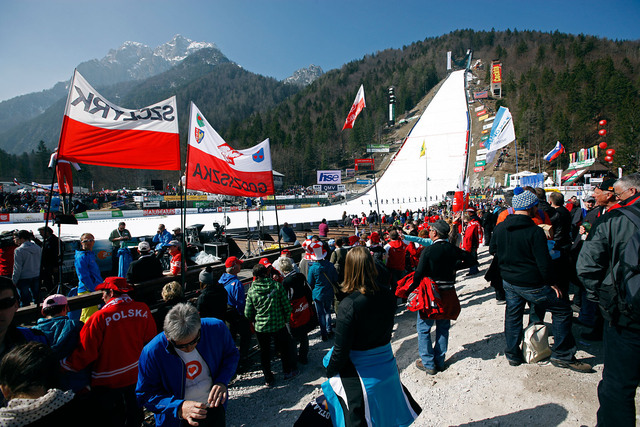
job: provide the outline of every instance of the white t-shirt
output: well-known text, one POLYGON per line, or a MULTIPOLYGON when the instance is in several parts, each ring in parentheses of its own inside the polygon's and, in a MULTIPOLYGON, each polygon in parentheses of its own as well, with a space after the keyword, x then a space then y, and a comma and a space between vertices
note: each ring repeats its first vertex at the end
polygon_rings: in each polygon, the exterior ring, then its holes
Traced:
POLYGON ((207 404, 209 395, 213 385, 213 381, 208 366, 202 357, 196 349, 190 352, 185 352, 175 348, 176 352, 185 364, 186 368, 185 395, 184 400, 194 401, 207 404))

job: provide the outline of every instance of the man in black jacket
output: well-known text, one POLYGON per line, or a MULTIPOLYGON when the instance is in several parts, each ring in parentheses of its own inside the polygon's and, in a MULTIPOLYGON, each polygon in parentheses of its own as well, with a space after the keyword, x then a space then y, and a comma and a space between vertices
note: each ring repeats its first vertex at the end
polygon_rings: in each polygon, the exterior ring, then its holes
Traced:
POLYGON ((129 267, 126 278, 129 283, 139 283, 163 276, 163 268, 159 259, 153 255, 150 248, 150 244, 146 241, 143 241, 138 244, 138 252, 140 256, 138 260, 132 262, 129 267))
POLYGON ((549 197, 550 205, 554 208, 555 212, 550 218, 552 223, 553 231, 553 239, 555 243, 554 249, 560 253, 560 256, 552 261, 554 272, 555 282, 558 286, 562 294, 562 298, 568 300, 569 286, 571 271, 575 267, 571 260, 570 251, 572 242, 571 233, 571 225, 572 219, 571 214, 564 205, 564 197, 562 193, 558 192, 550 192, 549 197))
POLYGON ((531 217, 536 213, 538 198, 533 193, 526 191, 513 197, 512 204, 515 213, 508 216, 494 231, 489 250, 491 254, 498 256, 500 270, 506 295, 505 330, 506 347, 505 353, 510 365, 517 366, 524 362, 521 347, 523 336, 523 320, 524 308, 527 301, 553 314, 554 345, 552 350, 551 363, 555 366, 582 372, 591 372, 591 366, 575 359, 575 340, 572 333, 572 312, 569 302, 562 299, 560 291, 556 286, 550 286, 552 275, 551 261, 544 231, 534 223, 531 217))
MULTIPOLYGON (((431 225, 429 232, 429 238, 434 242, 422 251, 419 262, 414 275, 413 283, 409 289, 409 294, 418 286, 424 277, 428 277, 436 283, 441 290, 454 289, 456 274, 456 270, 471 267, 477 265, 477 260, 468 252, 463 250, 448 242, 448 237, 450 229, 449 225, 443 220, 439 220, 431 225)), ((418 312, 416 328, 418 333, 418 347, 420 358, 416 362, 416 367, 432 375, 445 369, 445 358, 448 345, 448 339, 451 319, 434 319, 428 318, 422 313, 418 312), (430 333, 434 325, 436 329, 436 343, 432 344, 430 333)))
MULTIPOLYGON (((598 395, 600 407, 597 413, 597 426, 632 426, 636 424, 635 405, 634 400, 640 381, 640 365, 637 358, 640 353, 640 322, 620 310, 621 289, 623 285, 621 264, 630 238, 638 229, 634 222, 619 209, 614 209, 601 216, 584 243, 577 262, 577 273, 586 289, 589 300, 598 303, 605 319, 604 330, 604 368, 601 381, 598 386, 598 395)), ((621 178, 612 185, 620 204, 637 215, 640 211, 640 174, 634 174, 621 178)))

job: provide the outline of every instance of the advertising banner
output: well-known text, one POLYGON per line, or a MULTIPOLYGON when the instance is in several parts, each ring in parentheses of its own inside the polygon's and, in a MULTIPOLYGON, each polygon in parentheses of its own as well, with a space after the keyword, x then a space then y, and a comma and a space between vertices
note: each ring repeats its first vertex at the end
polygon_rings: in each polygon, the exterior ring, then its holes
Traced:
POLYGON ((341 170, 317 170, 317 184, 341 184, 341 170))
POLYGON ((474 111, 477 112, 482 110, 486 108, 484 105, 479 105, 481 106, 475 107, 474 111))
POLYGON ((367 153, 388 153, 390 150, 389 145, 385 145, 381 144, 383 145, 367 145, 367 153))
POLYGON ((486 108, 482 110, 477 112, 476 115, 477 116, 479 117, 480 116, 487 114, 486 108))
POLYGON ((475 92, 474 94, 474 98, 477 99, 484 99, 488 98, 488 92, 486 89, 485 91, 475 92))
POLYGON ((347 178, 351 178, 355 177, 355 169, 346 169, 345 171, 345 175, 347 178))
POLYGON ((176 214, 176 209, 170 209, 143 209, 143 216, 159 216, 172 215, 176 214))
POLYGON ((486 115, 483 115, 477 118, 481 121, 484 121, 485 120, 489 117, 488 114, 484 114, 486 115))
POLYGON ((476 172, 476 173, 484 171, 484 166, 477 166, 479 167, 474 167, 474 172, 476 172))
POLYGON ((495 63, 492 65, 491 76, 491 83, 501 83, 502 79, 502 74, 501 63, 495 63))
POLYGON ((374 170, 374 159, 355 159, 355 170, 374 170))
POLYGON ((157 208, 160 206, 160 202, 154 201, 156 202, 144 202, 143 204, 143 208, 157 208))
POLYGON ((476 161, 475 163, 475 167, 484 166, 486 165, 486 160, 482 160, 480 161, 476 161))

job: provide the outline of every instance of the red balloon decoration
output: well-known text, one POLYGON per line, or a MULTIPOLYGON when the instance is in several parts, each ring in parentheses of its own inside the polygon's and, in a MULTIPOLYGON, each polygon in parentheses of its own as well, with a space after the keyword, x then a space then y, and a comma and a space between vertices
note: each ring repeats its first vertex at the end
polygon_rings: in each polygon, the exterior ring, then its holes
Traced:
POLYGON ((604 136, 608 133, 607 132, 606 129, 601 129, 598 131, 599 135, 604 136))
POLYGON ((606 155, 609 156, 613 156, 615 153, 615 149, 607 149, 606 151, 606 155))
POLYGON ((607 121, 603 119, 604 120, 600 120, 599 123, 600 126, 605 126, 607 125, 607 121))
POLYGON ((606 149, 608 145, 605 141, 599 143, 599 148, 604 150, 605 149, 606 149))
POLYGON ((611 163, 613 160, 614 159, 610 156, 606 156, 605 159, 605 161, 611 163))

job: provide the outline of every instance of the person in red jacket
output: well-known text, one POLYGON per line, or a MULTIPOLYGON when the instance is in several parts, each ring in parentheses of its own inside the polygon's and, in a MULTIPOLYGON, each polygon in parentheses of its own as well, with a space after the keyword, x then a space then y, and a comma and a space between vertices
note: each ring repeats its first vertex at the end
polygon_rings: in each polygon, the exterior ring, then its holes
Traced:
POLYGON ((144 303, 132 300, 127 293, 135 289, 122 277, 109 277, 95 289, 102 291, 102 298, 106 305, 89 317, 80 332, 80 342, 71 355, 61 361, 62 368, 69 371, 77 372, 91 365, 91 384, 93 399, 100 411, 95 419, 96 425, 114 426, 141 425, 143 418, 143 413, 136 401, 135 389, 138 375, 138 362, 142 349, 157 333, 155 322, 148 306, 144 303))
POLYGON ((477 261, 477 252, 480 241, 480 231, 481 227, 477 217, 474 211, 466 211, 463 217, 466 227, 463 237, 462 249, 470 253, 476 263, 472 266, 470 268, 467 276, 473 276, 479 272, 477 261))
POLYGON ((406 253, 407 244, 403 242, 400 233, 394 229, 389 234, 390 239, 389 243, 384 246, 384 248, 387 253, 387 267, 390 271, 391 275, 391 287, 394 292, 397 285, 397 281, 404 277, 406 273, 405 271, 406 253))

